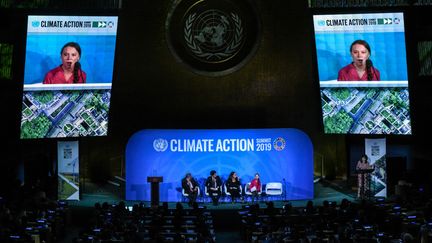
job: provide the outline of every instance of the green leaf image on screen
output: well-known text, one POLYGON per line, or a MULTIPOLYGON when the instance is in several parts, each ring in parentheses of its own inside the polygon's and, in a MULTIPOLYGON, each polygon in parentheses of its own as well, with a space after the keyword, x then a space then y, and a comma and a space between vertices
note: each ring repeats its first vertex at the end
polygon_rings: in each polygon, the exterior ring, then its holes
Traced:
POLYGON ((411 126, 409 110, 409 103, 408 88, 404 87, 396 87, 392 88, 382 87, 369 87, 365 88, 351 87, 343 88, 325 88, 321 89, 321 101, 322 105, 324 129, 325 133, 338 134, 350 133, 355 134, 411 134, 411 126))
POLYGON ((34 99, 38 101, 43 104, 47 104, 51 102, 52 101, 54 97, 52 92, 46 91, 42 91, 38 92, 35 92, 33 95, 34 99))
POLYGON ((385 106, 389 106, 393 105, 395 108, 400 109, 409 109, 408 103, 407 102, 402 100, 399 96, 400 91, 399 93, 396 89, 391 89, 393 90, 389 90, 389 95, 387 95, 383 102, 383 103, 385 106))
POLYGON ((73 128, 73 126, 69 124, 66 124, 63 128, 66 133, 70 132, 73 128))
POLYGON ((348 99, 351 95, 350 91, 348 89, 344 88, 336 88, 332 90, 332 92, 333 96, 339 100, 344 100, 348 99))
POLYGON ((349 130, 354 120, 343 110, 339 111, 341 112, 335 114, 334 116, 328 117, 324 120, 324 127, 325 133, 347 133, 349 130))
POLYGON ((108 105, 103 102, 102 97, 100 93, 94 93, 92 98, 87 100, 85 106, 88 109, 93 108, 98 112, 107 112, 109 107, 108 106, 108 105))
POLYGON ((22 107, 21 134, 21 138, 25 139, 40 138, 63 137, 94 136, 103 136, 107 134, 108 128, 108 114, 110 102, 110 90, 53 90, 49 91, 28 91, 24 92, 22 107))
POLYGON ((32 120, 24 122, 21 127, 21 138, 44 138, 51 126, 52 125, 50 121, 46 116, 42 115, 32 120))

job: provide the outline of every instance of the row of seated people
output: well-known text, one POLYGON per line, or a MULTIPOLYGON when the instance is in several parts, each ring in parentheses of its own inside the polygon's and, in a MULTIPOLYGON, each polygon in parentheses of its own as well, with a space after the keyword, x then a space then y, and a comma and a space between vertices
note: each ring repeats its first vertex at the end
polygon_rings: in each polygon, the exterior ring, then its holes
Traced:
POLYGON ((66 201, 56 200, 50 190, 46 190, 46 184, 50 184, 48 179, 45 183, 41 179, 36 179, 30 183, 25 183, 18 179, 16 179, 1 191, 0 200, 0 242, 55 242, 59 241, 65 237, 65 233, 70 216, 69 208, 66 201))
MULTIPOLYGON (((224 184, 216 172, 217 171, 212 170, 209 176, 204 183, 204 194, 209 197, 210 197, 214 205, 218 205, 220 197, 224 194, 230 197, 232 203, 238 200, 244 201, 244 196, 250 196, 252 201, 258 200, 263 191, 263 185, 260 180, 259 174, 256 173, 252 181, 247 183, 243 187, 236 172, 231 172, 224 184)), ((182 180, 182 195, 188 199, 189 206, 193 204, 201 194, 200 184, 192 177, 191 173, 187 173, 185 177, 182 180)), ((281 196, 283 192, 282 188, 282 183, 278 182, 274 182, 270 183, 266 183, 265 190, 266 195, 277 195, 281 196)))
POLYGON ((145 207, 143 203, 136 204, 131 208, 125 206, 124 202, 120 202, 111 206, 107 203, 100 204, 96 202, 89 224, 79 235, 73 242, 210 242, 215 242, 216 238, 214 232, 212 215, 204 207, 200 207, 196 202, 191 209, 187 210, 183 208, 182 203, 177 203, 176 209, 169 209, 166 202, 156 208, 145 207))
POLYGON ((63 238, 65 233, 66 224, 68 211, 68 207, 66 201, 59 201, 56 204, 40 206, 21 205, 15 203, 11 203, 5 199, 0 197, 0 242, 54 242, 63 238))
POLYGON ((343 199, 339 205, 335 202, 324 201, 322 206, 314 206, 312 201, 308 202, 306 206, 297 208, 288 203, 282 208, 275 208, 272 202, 268 203, 267 208, 261 209, 258 204, 243 206, 243 210, 239 211, 242 221, 242 230, 244 238, 249 242, 366 242, 430 242, 432 234, 432 202, 415 206, 380 200, 374 203, 363 201, 359 204, 343 199))

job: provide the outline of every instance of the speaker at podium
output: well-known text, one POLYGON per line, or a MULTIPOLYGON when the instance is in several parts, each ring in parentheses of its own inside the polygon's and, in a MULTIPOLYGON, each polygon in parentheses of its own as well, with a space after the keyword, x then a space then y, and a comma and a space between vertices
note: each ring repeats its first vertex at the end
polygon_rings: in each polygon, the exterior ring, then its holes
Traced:
POLYGON ((370 199, 372 195, 371 180, 371 173, 374 172, 375 168, 376 167, 371 167, 373 168, 361 169, 357 169, 356 172, 359 176, 358 178, 360 186, 359 197, 362 199, 370 199))
POLYGON ((147 178, 147 182, 151 183, 151 206, 153 207, 157 207, 159 204, 159 183, 163 182, 163 177, 161 176, 148 176, 147 178))

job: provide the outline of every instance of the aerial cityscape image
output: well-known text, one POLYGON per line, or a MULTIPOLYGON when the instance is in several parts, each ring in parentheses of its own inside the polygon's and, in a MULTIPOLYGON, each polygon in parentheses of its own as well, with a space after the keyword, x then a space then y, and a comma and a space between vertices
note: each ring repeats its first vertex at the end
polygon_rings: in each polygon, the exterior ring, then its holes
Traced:
POLYGON ((95 136, 103 136, 107 135, 108 123, 108 114, 110 102, 111 89, 105 89, 103 90, 59 90, 37 91, 25 91, 23 96, 21 128, 21 138, 26 139, 64 137, 95 136))
POLYGON ((409 108, 409 95, 407 87, 365 87, 361 88, 357 87, 341 87, 337 88, 321 88, 321 97, 323 116, 324 129, 325 133, 340 134, 350 133, 353 134, 399 134, 406 135, 411 134, 411 122, 409 108))

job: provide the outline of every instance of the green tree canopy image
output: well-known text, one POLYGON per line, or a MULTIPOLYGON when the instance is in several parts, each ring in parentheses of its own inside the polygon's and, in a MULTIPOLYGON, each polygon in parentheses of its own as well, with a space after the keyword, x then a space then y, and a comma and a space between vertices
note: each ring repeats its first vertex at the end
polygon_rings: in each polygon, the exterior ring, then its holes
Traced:
POLYGON ((324 125, 325 133, 340 133, 338 134, 348 133, 349 130, 354 120, 343 110, 331 117, 327 117, 324 121, 324 125))
POLYGON ((27 121, 22 124, 21 129, 21 138, 44 138, 47 133, 48 132, 51 125, 51 123, 49 119, 45 116, 40 116, 31 121, 27 121))

